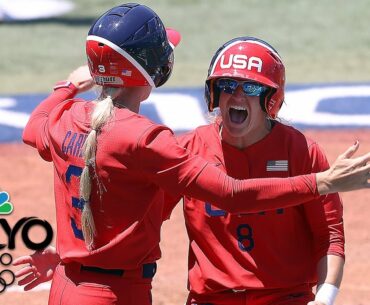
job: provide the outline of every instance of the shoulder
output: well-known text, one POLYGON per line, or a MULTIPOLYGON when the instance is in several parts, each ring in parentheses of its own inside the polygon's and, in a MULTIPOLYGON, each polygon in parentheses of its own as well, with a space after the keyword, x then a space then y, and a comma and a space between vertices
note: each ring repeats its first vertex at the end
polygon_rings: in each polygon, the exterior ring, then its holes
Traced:
POLYGON ((165 132, 171 134, 173 137, 173 133, 172 129, 167 126, 154 122, 145 116, 139 114, 133 113, 132 117, 129 119, 135 122, 135 128, 138 134, 139 134, 143 137, 149 138, 155 136, 155 134, 165 131, 165 132))
POLYGON ((279 127, 281 130, 280 132, 284 135, 283 137, 289 144, 291 155, 302 163, 307 163, 311 164, 312 168, 321 169, 326 169, 328 166, 326 158, 324 151, 320 145, 314 139, 293 127, 278 122, 279 127))
POLYGON ((112 129, 122 141, 127 142, 136 143, 137 147, 144 147, 149 145, 154 142, 163 142, 163 144, 169 141, 171 142, 176 141, 172 130, 168 127, 164 125, 156 123, 151 120, 145 116, 126 110, 119 108, 113 121, 112 129))
POLYGON ((177 136, 178 141, 180 145, 186 148, 193 149, 195 145, 196 146, 201 144, 201 143, 205 144, 213 138, 215 133, 217 134, 217 128, 216 124, 210 124, 206 125, 203 125, 198 127, 194 130, 188 132, 181 135, 177 136))
POLYGON ((50 112, 49 119, 53 121, 58 121, 60 120, 62 116, 66 116, 71 115, 74 113, 73 108, 78 105, 79 106, 90 103, 80 98, 72 98, 64 101, 60 103, 50 112))
POLYGON ((302 147, 306 148, 311 152, 316 152, 323 153, 323 150, 317 142, 316 140, 293 127, 291 126, 285 125, 280 123, 280 124, 285 131, 288 136, 289 137, 298 144, 297 147, 302 147))
POLYGON ((276 121, 276 125, 277 131, 276 133, 278 138, 282 139, 287 142, 292 149, 305 150, 310 150, 311 147, 317 145, 317 143, 312 139, 306 135, 301 131, 292 126, 287 125, 276 121))

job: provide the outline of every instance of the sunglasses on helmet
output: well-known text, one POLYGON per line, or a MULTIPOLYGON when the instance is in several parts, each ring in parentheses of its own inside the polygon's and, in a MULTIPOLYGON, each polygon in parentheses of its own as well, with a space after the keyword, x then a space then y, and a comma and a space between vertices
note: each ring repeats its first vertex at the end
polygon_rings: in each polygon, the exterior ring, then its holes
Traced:
POLYGON ((234 79, 224 78, 220 78, 216 80, 215 84, 218 89, 228 94, 233 94, 238 87, 240 85, 241 85, 243 92, 248 96, 259 96, 263 93, 267 91, 267 87, 264 86, 260 84, 248 81, 239 81, 234 79))

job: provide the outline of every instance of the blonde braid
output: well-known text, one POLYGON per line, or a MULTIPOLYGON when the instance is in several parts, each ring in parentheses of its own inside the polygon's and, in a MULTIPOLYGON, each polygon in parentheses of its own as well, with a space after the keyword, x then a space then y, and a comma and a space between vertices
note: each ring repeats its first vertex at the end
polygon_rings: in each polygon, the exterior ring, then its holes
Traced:
POLYGON ((92 181, 90 173, 91 168, 95 171, 95 164, 97 145, 97 137, 99 132, 107 121, 109 120, 113 113, 114 106, 112 96, 118 90, 114 88, 104 88, 101 96, 106 96, 104 99, 96 101, 96 104, 91 116, 91 130, 89 133, 83 146, 83 156, 85 163, 80 180, 80 198, 84 203, 84 207, 82 212, 81 221, 82 230, 86 245, 90 251, 94 245, 94 238, 96 235, 96 229, 90 204, 91 191, 92 187, 92 181))

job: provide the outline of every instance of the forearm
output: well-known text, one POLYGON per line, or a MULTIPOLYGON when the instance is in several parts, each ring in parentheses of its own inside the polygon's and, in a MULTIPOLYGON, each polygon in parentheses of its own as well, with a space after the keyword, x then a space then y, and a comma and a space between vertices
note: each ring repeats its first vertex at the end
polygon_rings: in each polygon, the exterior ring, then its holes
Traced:
POLYGON ((319 197, 316 186, 315 175, 307 175, 289 178, 269 178, 259 179, 237 180, 230 177, 212 165, 207 165, 202 170, 198 176, 186 190, 186 194, 212 204, 231 213, 250 213, 292 206, 312 200, 319 197))
POLYGON ((344 260, 342 257, 335 255, 327 255, 322 257, 318 263, 317 269, 318 275, 318 286, 324 283, 331 284, 339 288, 342 280, 344 265, 344 260))
POLYGON ((343 274, 344 260, 342 257, 334 255, 325 255, 318 263, 317 269, 318 275, 318 282, 316 292, 315 301, 308 304, 310 305, 317 304, 332 305, 334 304, 342 279, 343 274))

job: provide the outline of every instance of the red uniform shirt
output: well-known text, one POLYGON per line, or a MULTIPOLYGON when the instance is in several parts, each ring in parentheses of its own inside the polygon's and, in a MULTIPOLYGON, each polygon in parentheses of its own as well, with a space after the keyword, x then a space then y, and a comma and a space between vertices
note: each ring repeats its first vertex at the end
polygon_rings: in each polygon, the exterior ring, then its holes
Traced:
MULTIPOLYGON (((184 215, 190 242, 189 255, 189 290, 199 294, 203 294, 225 290, 249 288, 254 289, 292 287, 305 283, 315 283, 317 263, 322 256, 329 254, 344 256, 344 239, 342 217, 342 205, 338 194, 320 197, 313 202, 302 204, 297 206, 258 213, 232 214, 214 207, 211 201, 201 201, 188 197, 184 197, 184 215)), ((235 148, 220 140, 218 123, 197 128, 196 130, 179 138, 179 143, 216 165, 230 176, 240 179, 266 177, 285 177, 322 171, 328 168, 327 160, 317 144, 308 139, 294 128, 276 123, 270 134, 260 141, 242 150, 235 148)))
POLYGON ((152 262, 160 257, 159 242, 163 208, 164 189, 173 194, 184 194, 212 202, 220 208, 226 208, 230 211, 237 212, 259 211, 262 207, 272 209, 279 207, 282 201, 288 206, 293 205, 301 200, 308 201, 318 197, 314 174, 290 179, 237 181, 228 177, 224 173, 200 158, 192 155, 178 144, 172 133, 167 127, 156 124, 144 117, 124 108, 115 108, 113 116, 99 132, 95 165, 96 175, 93 181, 92 195, 90 200, 97 232, 94 251, 86 250, 81 230, 80 221, 82 205, 79 199, 79 179, 84 163, 82 156, 82 147, 90 128, 90 118, 93 107, 93 103, 76 99, 66 100, 76 93, 74 89, 60 88, 52 94, 35 109, 24 131, 23 138, 26 143, 37 148, 40 154, 45 160, 53 162, 55 171, 54 180, 57 223, 57 249, 64 262, 76 261, 83 264, 105 268, 119 268, 128 269, 135 268, 144 263, 152 262), (255 202, 259 199, 258 204, 248 204, 255 202))

